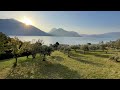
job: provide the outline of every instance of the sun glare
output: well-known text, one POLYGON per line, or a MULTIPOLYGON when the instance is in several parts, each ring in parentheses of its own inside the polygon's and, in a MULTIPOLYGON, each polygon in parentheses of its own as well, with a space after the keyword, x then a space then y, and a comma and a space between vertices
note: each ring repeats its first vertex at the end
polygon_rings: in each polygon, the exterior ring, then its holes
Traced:
POLYGON ((22 21, 24 23, 27 25, 32 25, 32 22, 29 18, 25 17, 24 17, 22 21))

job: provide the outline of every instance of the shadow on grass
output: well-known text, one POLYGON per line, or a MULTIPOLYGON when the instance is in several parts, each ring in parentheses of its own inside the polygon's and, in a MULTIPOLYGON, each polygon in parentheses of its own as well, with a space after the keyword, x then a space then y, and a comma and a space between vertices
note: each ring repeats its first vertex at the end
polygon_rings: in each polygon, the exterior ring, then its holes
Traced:
POLYGON ((103 55, 95 54, 97 55, 93 55, 97 57, 108 58, 111 56, 109 55, 103 55))
POLYGON ((14 63, 13 65, 8 73, 8 74, 5 78, 6 80, 9 76, 10 77, 11 74, 14 73, 16 67, 14 63))
POLYGON ((78 54, 71 52, 70 51, 70 56, 79 57, 85 57, 85 56, 78 54))
POLYGON ((109 58, 110 55, 104 55, 96 53, 92 53, 88 52, 88 53, 85 54, 88 55, 93 55, 97 57, 105 58, 109 58))
POLYGON ((56 78, 61 79, 79 79, 80 77, 80 76, 77 72, 77 71, 70 70, 69 68, 63 65, 59 64, 48 64, 43 68, 41 68, 37 71, 39 72, 43 75, 44 75, 49 79, 58 79, 56 78))
POLYGON ((87 64, 95 65, 96 66, 101 67, 102 65, 103 64, 92 62, 93 61, 83 60, 78 57, 75 57, 71 56, 71 58, 81 62, 87 64))
POLYGON ((57 63, 53 63, 49 61, 40 61, 38 60, 37 62, 29 63, 28 61, 27 65, 27 67, 25 63, 21 63, 23 64, 21 66, 16 68, 8 78, 11 79, 23 79, 27 78, 25 79, 30 79, 32 75, 32 79, 77 79, 81 78, 77 71, 72 70, 65 66, 57 63), (33 69, 33 73, 31 73, 32 71, 33 69))
MULTIPOLYGON (((96 53, 93 53, 87 52, 83 55, 93 55, 97 57, 108 58, 109 58, 110 55, 104 55, 96 53)), ((82 51, 77 51, 77 53, 79 53, 84 54, 80 52, 82 51)), ((104 51, 104 53, 105 53, 105 52, 104 51)))
POLYGON ((14 58, 12 58, 8 59, 0 60, 0 62, 3 62, 12 60, 14 58))
POLYGON ((76 53, 84 54, 84 52, 82 51, 76 51, 76 53))
POLYGON ((59 56, 51 56, 50 59, 55 60, 61 61, 65 59, 64 58, 59 56))

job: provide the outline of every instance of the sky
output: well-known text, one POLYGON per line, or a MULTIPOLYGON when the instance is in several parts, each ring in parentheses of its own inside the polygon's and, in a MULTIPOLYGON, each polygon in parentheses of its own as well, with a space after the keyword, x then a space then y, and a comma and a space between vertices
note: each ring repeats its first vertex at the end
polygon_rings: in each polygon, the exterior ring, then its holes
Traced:
POLYGON ((32 22, 34 26, 35 26, 43 31, 48 32, 53 28, 63 28, 65 30, 69 31, 73 31, 77 32, 81 34, 100 34, 110 32, 120 32, 120 11, 0 11, 0 19, 6 19, 13 18, 20 21, 25 17, 29 18, 32 22))

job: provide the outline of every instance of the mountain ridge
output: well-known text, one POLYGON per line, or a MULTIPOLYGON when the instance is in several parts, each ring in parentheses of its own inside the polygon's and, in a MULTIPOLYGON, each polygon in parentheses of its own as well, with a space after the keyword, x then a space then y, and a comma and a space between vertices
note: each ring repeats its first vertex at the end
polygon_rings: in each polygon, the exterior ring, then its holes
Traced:
POLYGON ((14 19, 0 19, 0 32, 2 32, 8 35, 16 35, 21 36, 19 35, 26 36, 51 36, 51 35, 43 31, 32 25, 26 25, 23 23, 14 19))
POLYGON ((61 28, 56 29, 58 28, 56 28, 52 28, 54 29, 51 29, 48 33, 54 36, 61 36, 74 37, 81 37, 77 32, 71 31, 67 31, 61 28))
POLYGON ((93 34, 89 35, 85 34, 81 34, 81 36, 85 36, 94 37, 119 37, 120 36, 120 32, 106 32, 108 33, 98 34, 93 34))

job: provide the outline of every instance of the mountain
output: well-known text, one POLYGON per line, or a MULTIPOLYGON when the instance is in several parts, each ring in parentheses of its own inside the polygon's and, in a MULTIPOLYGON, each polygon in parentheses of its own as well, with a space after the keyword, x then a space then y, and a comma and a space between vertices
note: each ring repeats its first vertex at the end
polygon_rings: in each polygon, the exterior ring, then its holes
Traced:
POLYGON ((87 37, 85 36, 92 37, 102 37, 100 38, 109 37, 120 37, 120 32, 107 32, 109 33, 99 34, 93 34, 89 35, 85 34, 81 34, 81 36, 87 37))
POLYGON ((15 35, 20 36, 18 35, 25 36, 49 36, 49 34, 31 25, 25 25, 25 24, 14 19, 0 19, 0 32, 2 32, 8 35, 15 35))
POLYGON ((54 36, 61 36, 74 37, 81 37, 77 32, 71 31, 67 31, 61 28, 55 29, 57 28, 54 28, 48 33, 54 36))

